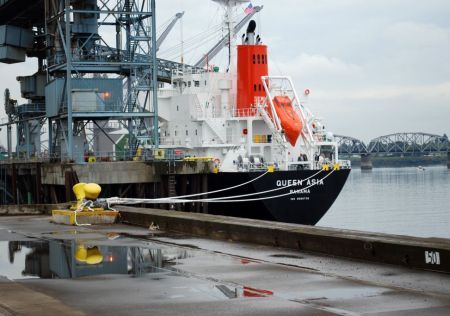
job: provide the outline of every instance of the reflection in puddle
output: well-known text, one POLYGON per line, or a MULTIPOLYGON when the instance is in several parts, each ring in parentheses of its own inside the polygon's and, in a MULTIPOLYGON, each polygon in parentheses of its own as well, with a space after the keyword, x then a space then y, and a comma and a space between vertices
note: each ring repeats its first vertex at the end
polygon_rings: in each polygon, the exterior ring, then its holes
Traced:
POLYGON ((112 246, 102 246, 93 244, 93 241, 82 242, 73 240, 52 240, 40 242, 20 241, 0 242, 0 250, 7 248, 8 257, 0 256, 0 274, 11 279, 35 277, 44 278, 73 278, 103 274, 130 274, 134 276, 141 276, 148 273, 153 273, 166 271, 180 259, 185 259, 190 255, 186 249, 156 249, 136 247, 112 246))
POLYGON ((246 297, 262 297, 273 296, 274 292, 269 290, 259 289, 251 287, 245 286, 243 288, 243 296, 246 297))
MULTIPOLYGON (((66 279, 109 274, 119 274, 137 277, 149 276, 152 281, 163 280, 169 276, 180 276, 185 278, 182 284, 186 281, 190 284, 186 287, 193 291, 204 292, 208 295, 220 298, 232 299, 242 297, 265 297, 274 295, 273 291, 214 280, 208 280, 208 289, 204 290, 203 285, 197 284, 192 288, 191 284, 193 278, 204 281, 210 279, 202 274, 190 273, 188 269, 184 271, 179 267, 191 264, 187 259, 196 257, 196 250, 177 247, 162 247, 158 248, 123 246, 111 246, 99 245, 97 241, 90 239, 72 240, 18 241, 0 242, 0 275, 12 280, 19 279, 39 278, 46 279, 66 279)), ((237 260, 233 258, 232 264, 245 265, 258 262, 243 258, 237 260)), ((202 260, 208 260, 209 264, 214 264, 215 260, 208 255, 202 260)))

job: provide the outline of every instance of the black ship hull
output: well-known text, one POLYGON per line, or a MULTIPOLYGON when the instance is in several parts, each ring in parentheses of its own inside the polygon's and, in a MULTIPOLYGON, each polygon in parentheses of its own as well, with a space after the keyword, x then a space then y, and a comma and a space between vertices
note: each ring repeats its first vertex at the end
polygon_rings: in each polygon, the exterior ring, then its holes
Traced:
POLYGON ((232 198, 240 201, 222 203, 210 202, 207 207, 208 213, 212 214, 269 220, 310 225, 315 225, 325 214, 339 195, 349 175, 350 169, 343 169, 334 171, 301 170, 295 171, 278 171, 261 176, 263 172, 223 172, 208 175, 207 188, 208 192, 224 189, 242 184, 250 181, 248 184, 229 190, 208 195, 207 199, 236 196, 259 192, 259 194, 243 197, 232 198), (250 180, 262 176, 254 181, 250 180), (249 199, 253 201, 242 201, 249 199), (271 190, 271 192, 262 193, 271 190))

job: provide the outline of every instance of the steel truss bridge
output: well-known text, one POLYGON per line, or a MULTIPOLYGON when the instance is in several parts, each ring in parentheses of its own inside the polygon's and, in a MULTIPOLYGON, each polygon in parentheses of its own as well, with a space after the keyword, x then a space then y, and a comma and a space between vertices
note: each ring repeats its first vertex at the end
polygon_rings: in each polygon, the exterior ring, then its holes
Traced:
POLYGON ((339 154, 344 155, 392 154, 397 155, 422 155, 436 153, 443 153, 450 150, 450 143, 447 135, 440 135, 418 132, 412 133, 398 133, 381 136, 373 139, 367 144, 357 138, 340 135, 335 135, 335 137, 339 147, 339 154))

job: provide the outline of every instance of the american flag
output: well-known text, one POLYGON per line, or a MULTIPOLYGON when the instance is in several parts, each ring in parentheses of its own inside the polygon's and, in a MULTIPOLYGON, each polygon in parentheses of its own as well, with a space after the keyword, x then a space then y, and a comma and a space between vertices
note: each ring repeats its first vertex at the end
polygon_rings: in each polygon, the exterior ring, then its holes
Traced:
POLYGON ((252 3, 251 3, 247 6, 248 7, 244 9, 245 14, 248 14, 246 15, 250 14, 254 12, 254 9, 252 3))

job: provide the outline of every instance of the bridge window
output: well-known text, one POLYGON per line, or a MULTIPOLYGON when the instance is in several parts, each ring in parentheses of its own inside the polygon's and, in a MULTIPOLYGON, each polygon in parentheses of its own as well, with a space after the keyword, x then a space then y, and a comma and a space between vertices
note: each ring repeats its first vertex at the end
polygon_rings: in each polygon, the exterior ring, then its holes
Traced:
POLYGON ((188 130, 186 130, 186 136, 188 136, 188 130))
POLYGON ((179 111, 179 105, 177 105, 176 110, 179 111))
POLYGON ((259 65, 261 61, 261 57, 259 53, 257 56, 258 63, 259 65))
POLYGON ((188 81, 188 87, 191 87, 191 81, 188 81))
POLYGON ((194 86, 196 87, 200 87, 200 81, 194 81, 194 86))
POLYGON ((257 90, 257 86, 258 85, 254 84, 254 89, 255 93, 257 90))
POLYGON ((253 54, 253 64, 256 64, 256 56, 257 55, 253 54))

